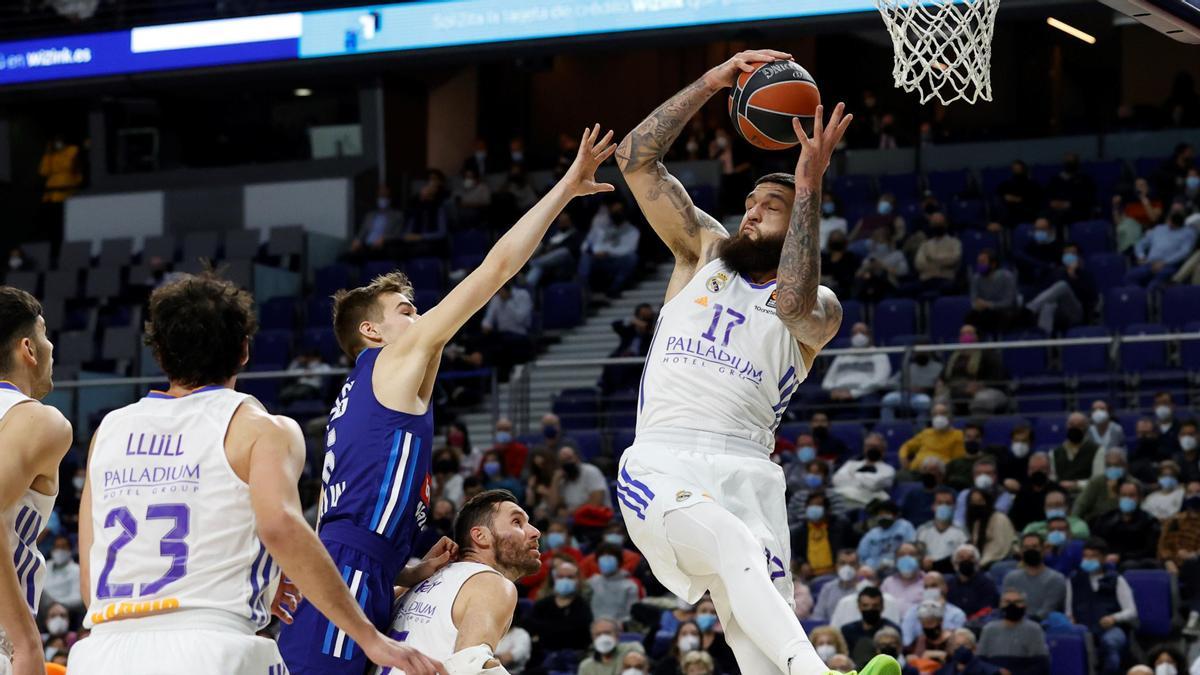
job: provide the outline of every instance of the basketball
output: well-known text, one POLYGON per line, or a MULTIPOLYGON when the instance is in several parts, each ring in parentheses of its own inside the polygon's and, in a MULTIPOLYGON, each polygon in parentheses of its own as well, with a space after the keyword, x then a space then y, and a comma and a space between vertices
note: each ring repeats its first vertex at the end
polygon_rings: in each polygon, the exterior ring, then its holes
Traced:
POLYGON ((746 141, 759 148, 770 150, 783 150, 797 145, 799 141, 792 127, 792 117, 799 117, 804 124, 806 132, 811 133, 813 115, 820 100, 820 93, 816 83, 808 71, 793 61, 776 61, 759 64, 754 71, 740 74, 730 94, 729 111, 734 128, 746 141))

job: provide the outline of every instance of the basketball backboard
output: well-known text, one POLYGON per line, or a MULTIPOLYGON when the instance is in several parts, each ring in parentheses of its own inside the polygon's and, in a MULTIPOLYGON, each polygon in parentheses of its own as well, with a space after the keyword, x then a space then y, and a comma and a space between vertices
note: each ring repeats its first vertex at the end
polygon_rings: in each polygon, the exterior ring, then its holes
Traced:
POLYGON ((1099 0, 1105 4, 1133 18, 1141 23, 1178 41, 1200 45, 1200 0, 1099 0))

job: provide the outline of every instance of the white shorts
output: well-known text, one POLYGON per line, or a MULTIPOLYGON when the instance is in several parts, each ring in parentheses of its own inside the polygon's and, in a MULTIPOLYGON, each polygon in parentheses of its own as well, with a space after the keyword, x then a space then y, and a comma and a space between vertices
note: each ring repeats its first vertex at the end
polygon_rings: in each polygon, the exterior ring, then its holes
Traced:
POLYGON ((69 652, 69 675, 162 675, 286 675, 287 671, 275 641, 232 628, 228 621, 214 621, 191 616, 202 610, 187 610, 188 618, 168 615, 120 620, 96 626, 90 636, 77 642, 69 652))
POLYGON ((708 589, 703 580, 693 578, 679 569, 672 546, 667 540, 663 521, 667 512, 704 502, 714 502, 746 524, 754 538, 760 542, 772 583, 788 604, 794 608, 794 589, 790 568, 790 532, 786 515, 785 481, 782 469, 768 459, 770 450, 744 439, 690 430, 657 430, 638 433, 632 446, 621 457, 618 475, 618 501, 630 538, 647 560, 655 576, 668 590, 694 604, 708 589))

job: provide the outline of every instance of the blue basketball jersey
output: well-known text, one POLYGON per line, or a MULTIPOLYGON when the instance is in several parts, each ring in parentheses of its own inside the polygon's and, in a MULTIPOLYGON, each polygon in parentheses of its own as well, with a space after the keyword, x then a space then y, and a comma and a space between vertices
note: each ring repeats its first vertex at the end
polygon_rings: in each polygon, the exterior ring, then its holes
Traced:
POLYGON ((361 351, 331 411, 327 431, 318 526, 319 534, 334 528, 341 533, 359 529, 364 545, 378 545, 381 537, 391 548, 397 565, 402 566, 410 555, 414 540, 428 518, 430 497, 433 426, 432 406, 422 415, 413 415, 391 410, 378 401, 372 389, 372 374, 381 348, 361 351))

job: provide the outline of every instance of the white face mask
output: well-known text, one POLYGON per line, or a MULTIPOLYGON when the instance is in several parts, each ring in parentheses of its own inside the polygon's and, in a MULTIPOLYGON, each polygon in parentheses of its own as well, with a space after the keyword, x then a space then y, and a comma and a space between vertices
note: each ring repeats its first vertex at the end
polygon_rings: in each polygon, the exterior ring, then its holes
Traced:
POLYGON ((631 667, 626 669, 621 672, 621 675, 645 675, 644 671, 638 668, 631 667))
POLYGON ((719 149, 723 150, 728 147, 729 142, 727 137, 719 136, 716 139, 716 144, 719 149))
POLYGON ((464 189, 469 190, 476 186, 477 182, 475 178, 463 178, 463 185, 464 189))
POLYGON ((1109 420, 1109 415, 1107 411, 1103 409, 1096 409, 1092 411, 1091 418, 1094 424, 1101 425, 1109 420))
POLYGON ((67 564, 72 558, 70 552, 62 549, 56 549, 52 551, 52 559, 54 563, 61 566, 67 564))
POLYGON ((851 338, 851 345, 856 348, 863 348, 869 345, 869 339, 867 335, 860 333, 856 333, 851 338))
POLYGON ((593 646, 596 651, 601 654, 608 654, 612 652, 617 643, 616 638, 609 634, 601 634, 594 639, 593 646))
POLYGON ((681 654, 697 650, 700 646, 700 640, 699 636, 689 635, 683 635, 678 640, 678 647, 681 654))
POLYGON ((19 269, 22 265, 23 261, 22 258, 15 256, 11 256, 9 264, 11 269, 19 269))
POLYGON ((698 143, 694 141, 689 141, 686 145, 687 152, 691 154, 695 154, 699 152, 700 148, 698 143))
POLYGON ((69 625, 68 619, 59 616, 49 618, 46 622, 47 631, 52 635, 58 636, 63 635, 67 632, 69 625))
POLYGON ((817 654, 822 661, 827 663, 837 654, 837 650, 835 646, 831 644, 822 644, 815 647, 817 654))
POLYGON ((1184 435, 1179 437, 1180 448, 1185 451, 1191 451, 1197 448, 1197 441, 1196 437, 1189 435, 1184 435))
POLYGON ((1022 458, 1029 454, 1030 448, 1028 443, 1022 442, 1013 442, 1010 447, 1011 452, 1015 458, 1022 458))
POLYGON ((851 581, 856 575, 856 569, 852 566, 848 565, 844 565, 838 568, 837 573, 838 578, 843 582, 851 581))
POLYGON ((1155 408, 1155 415, 1160 421, 1164 422, 1170 419, 1172 414, 1172 411, 1170 407, 1165 405, 1160 405, 1155 408))
POLYGON ((1175 665, 1170 663, 1160 663, 1155 668, 1155 675, 1179 675, 1175 665))
POLYGON ((75 489, 80 491, 84 488, 85 480, 85 476, 75 476, 72 480, 72 484, 75 489))
POLYGON ((937 415, 932 418, 932 427, 936 430, 946 430, 949 426, 949 418, 945 415, 937 415))
POLYGON ((942 596, 940 588, 925 588, 923 591, 923 600, 930 601, 942 601, 942 596))
POLYGON ((994 478, 989 474, 980 474, 975 477, 974 482, 976 488, 985 491, 989 490, 994 484, 994 478))

